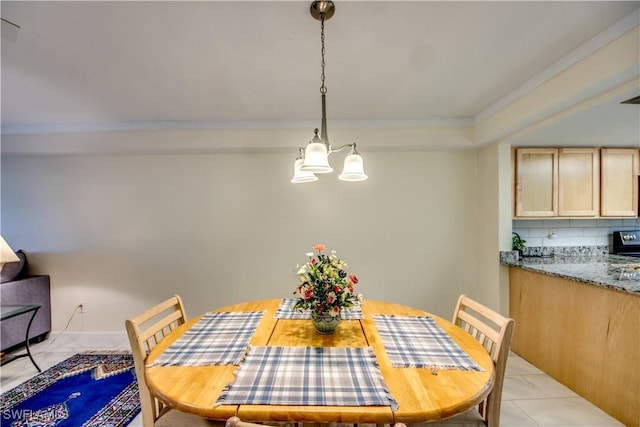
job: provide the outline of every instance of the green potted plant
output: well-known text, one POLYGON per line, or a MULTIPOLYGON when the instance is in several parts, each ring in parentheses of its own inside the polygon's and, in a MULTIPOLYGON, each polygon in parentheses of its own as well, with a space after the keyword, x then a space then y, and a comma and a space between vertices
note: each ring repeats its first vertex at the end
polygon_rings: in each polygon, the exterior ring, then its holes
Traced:
POLYGON ((517 251, 518 253, 519 258, 522 258, 523 254, 523 249, 524 251, 526 241, 523 239, 521 237, 518 233, 514 232, 512 232, 512 250, 517 251))

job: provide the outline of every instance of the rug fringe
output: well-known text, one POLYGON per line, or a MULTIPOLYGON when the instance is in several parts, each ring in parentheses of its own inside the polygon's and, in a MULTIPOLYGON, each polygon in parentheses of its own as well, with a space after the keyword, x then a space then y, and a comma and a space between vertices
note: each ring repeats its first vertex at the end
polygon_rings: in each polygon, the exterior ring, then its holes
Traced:
POLYGON ((90 351, 85 351, 78 354, 98 355, 96 354, 117 355, 122 355, 131 354, 131 351, 127 350, 94 350, 90 351))

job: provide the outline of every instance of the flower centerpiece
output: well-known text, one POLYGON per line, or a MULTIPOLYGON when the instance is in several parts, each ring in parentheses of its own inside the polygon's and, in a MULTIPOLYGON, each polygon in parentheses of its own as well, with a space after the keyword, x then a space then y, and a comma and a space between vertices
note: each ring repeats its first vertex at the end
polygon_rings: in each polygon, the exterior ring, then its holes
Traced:
POLYGON ((299 298, 292 308, 298 310, 310 309, 312 319, 317 331, 321 333, 333 333, 339 320, 342 307, 352 307, 358 298, 354 293, 354 287, 358 282, 357 276, 347 274, 348 264, 336 256, 336 251, 332 250, 329 255, 322 253, 327 250, 324 244, 313 245, 314 252, 305 254, 310 260, 298 268, 297 275, 300 282, 294 293, 299 298))

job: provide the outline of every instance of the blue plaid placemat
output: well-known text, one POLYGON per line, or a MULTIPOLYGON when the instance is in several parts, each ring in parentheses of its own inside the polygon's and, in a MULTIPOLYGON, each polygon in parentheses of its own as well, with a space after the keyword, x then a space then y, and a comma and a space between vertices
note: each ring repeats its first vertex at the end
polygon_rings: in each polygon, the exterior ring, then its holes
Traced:
MULTIPOLYGON (((297 299, 293 298, 284 298, 275 314, 275 318, 280 319, 310 319, 311 317, 310 310, 306 310, 298 311, 293 309, 294 304, 296 303, 297 299)), ((356 302, 353 307, 349 307, 341 309, 341 319, 346 320, 355 320, 362 319, 363 317, 360 304, 356 302)))
POLYGON ((196 323, 162 353, 150 366, 193 366, 216 365, 238 364, 248 345, 264 313, 260 312, 221 312, 219 313, 207 313, 196 323))
POLYGON ((224 390, 216 404, 322 405, 343 406, 391 406, 395 411, 397 403, 388 390, 371 348, 367 347, 352 348, 336 347, 257 347, 251 346, 236 375, 236 380, 224 390))
POLYGON ((374 315, 373 318, 380 334, 387 354, 394 367, 407 367, 441 369, 482 370, 452 339, 435 321, 432 317, 417 317, 378 315, 374 315))

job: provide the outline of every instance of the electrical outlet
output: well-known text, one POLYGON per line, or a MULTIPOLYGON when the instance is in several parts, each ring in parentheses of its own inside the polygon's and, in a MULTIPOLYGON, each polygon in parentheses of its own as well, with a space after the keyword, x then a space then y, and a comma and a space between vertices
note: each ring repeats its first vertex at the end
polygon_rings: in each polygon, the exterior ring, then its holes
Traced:
POLYGON ((82 314, 86 313, 85 312, 84 310, 84 306, 83 302, 78 302, 77 305, 78 310, 79 308, 79 313, 82 314))
POLYGON ((557 234, 556 229, 549 229, 549 233, 548 235, 549 239, 554 239, 558 237, 557 234))

